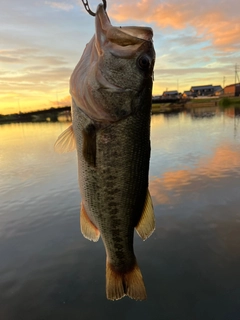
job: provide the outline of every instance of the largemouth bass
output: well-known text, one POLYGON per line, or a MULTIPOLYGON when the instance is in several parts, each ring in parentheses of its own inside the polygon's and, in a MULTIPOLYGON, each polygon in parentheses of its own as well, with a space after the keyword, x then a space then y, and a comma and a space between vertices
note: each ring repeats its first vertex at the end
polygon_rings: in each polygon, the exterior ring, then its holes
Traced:
POLYGON ((82 233, 88 240, 97 241, 101 235, 106 251, 106 294, 108 299, 115 300, 120 299, 126 295, 136 300, 142 300, 146 298, 146 292, 141 272, 137 264, 133 248, 134 228, 143 240, 150 236, 155 228, 155 223, 151 198, 148 189, 148 179, 150 152, 150 123, 152 92, 152 81, 155 53, 152 40, 153 34, 152 29, 147 27, 113 27, 103 6, 99 4, 95 18, 96 33, 87 45, 79 62, 71 75, 70 84, 70 91, 72 98, 72 125, 60 135, 55 145, 55 149, 59 152, 67 152, 73 150, 76 146, 78 159, 78 172, 81 197, 80 225, 82 233))

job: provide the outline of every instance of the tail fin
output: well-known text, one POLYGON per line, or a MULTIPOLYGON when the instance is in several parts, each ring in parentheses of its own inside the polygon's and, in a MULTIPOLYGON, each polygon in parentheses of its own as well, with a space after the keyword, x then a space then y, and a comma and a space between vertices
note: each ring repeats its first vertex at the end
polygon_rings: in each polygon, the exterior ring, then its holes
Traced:
POLYGON ((146 296, 146 291, 141 272, 136 262, 134 268, 130 271, 126 273, 121 273, 117 272, 112 268, 111 264, 107 261, 106 268, 106 295, 109 300, 118 300, 122 298, 126 295, 133 299, 138 300, 142 300, 146 299, 147 295, 146 296))

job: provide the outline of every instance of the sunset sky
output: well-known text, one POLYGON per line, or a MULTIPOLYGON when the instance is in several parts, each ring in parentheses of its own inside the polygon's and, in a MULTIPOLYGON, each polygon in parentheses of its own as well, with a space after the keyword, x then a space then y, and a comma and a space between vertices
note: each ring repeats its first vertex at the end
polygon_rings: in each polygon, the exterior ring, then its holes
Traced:
MULTIPOLYGON (((0 36, 0 114, 6 114, 41 109, 63 105, 70 105, 69 88, 69 78, 85 47, 94 33, 94 18, 87 14, 81 0, 56 1, 34 0, 0 0, 0 19, 1 23, 0 36)), ((183 1, 175 0, 162 1, 158 0, 109 0, 107 11, 113 25, 141 25, 152 26, 154 33, 154 43, 157 56, 154 75, 154 95, 160 94, 167 89, 180 91, 189 90, 192 85, 228 85, 235 82, 235 65, 238 64, 240 78, 240 0, 187 0, 183 1)), ((90 6, 94 12, 100 0, 89 0, 90 6)))

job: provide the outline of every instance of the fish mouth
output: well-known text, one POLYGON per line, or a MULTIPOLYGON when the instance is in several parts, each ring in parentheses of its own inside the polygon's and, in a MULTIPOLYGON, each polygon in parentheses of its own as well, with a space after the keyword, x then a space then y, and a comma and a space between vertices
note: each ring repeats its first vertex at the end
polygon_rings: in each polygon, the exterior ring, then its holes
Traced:
POLYGON ((144 42, 152 42, 153 34, 153 30, 149 27, 142 27, 132 26, 116 27, 112 26, 109 18, 104 8, 103 4, 99 4, 97 9, 96 16, 96 37, 98 41, 99 45, 99 50, 108 42, 116 44, 123 47, 136 45, 140 45, 144 42))
POLYGON ((153 36, 153 32, 151 28, 149 27, 141 27, 135 26, 133 27, 126 26, 122 27, 118 27, 119 30, 126 34, 141 40, 150 41, 152 41, 153 36))

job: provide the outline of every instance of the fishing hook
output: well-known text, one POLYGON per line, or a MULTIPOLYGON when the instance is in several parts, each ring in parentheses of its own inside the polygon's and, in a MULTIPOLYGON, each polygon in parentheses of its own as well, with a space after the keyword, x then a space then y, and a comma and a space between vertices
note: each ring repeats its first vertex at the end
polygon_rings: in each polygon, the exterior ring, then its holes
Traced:
MULTIPOLYGON (((97 16, 95 15, 97 14, 92 11, 91 10, 88 3, 88 0, 82 0, 83 3, 86 10, 90 15, 95 16, 97 16)), ((106 12, 107 4, 106 0, 102 0, 104 7, 104 9, 106 12)))

